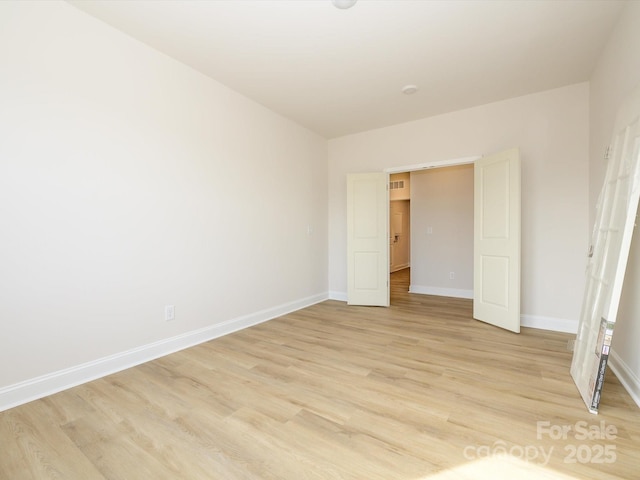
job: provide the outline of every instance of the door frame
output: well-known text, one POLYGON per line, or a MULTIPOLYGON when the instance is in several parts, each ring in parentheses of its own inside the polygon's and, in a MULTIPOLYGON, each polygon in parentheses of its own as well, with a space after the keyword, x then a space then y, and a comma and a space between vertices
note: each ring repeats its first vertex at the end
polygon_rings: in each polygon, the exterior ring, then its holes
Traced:
POLYGON ((399 173, 417 171, 434 168, 442 167, 446 167, 467 164, 473 164, 478 159, 482 158, 482 155, 476 155, 472 156, 451 159, 434 161, 398 167, 391 167, 383 169, 383 172, 391 174, 395 173, 399 173))
MULTIPOLYGON (((451 159, 440 160, 398 167, 391 167, 383 169, 383 172, 388 174, 420 171, 424 170, 470 164, 474 164, 477 160, 481 159, 484 155, 474 155, 470 156, 451 159)), ((387 276, 390 283, 390 267, 388 266, 387 276)))
MULTIPOLYGON (((471 155, 473 156, 460 157, 451 159, 439 160, 403 166, 391 167, 384 168, 381 172, 387 174, 419 171, 436 168, 440 168, 468 164, 474 164, 477 160, 481 159, 484 155, 471 155)), ((386 262, 386 267, 387 271, 386 273, 387 281, 390 282, 390 267, 389 262, 386 262)))

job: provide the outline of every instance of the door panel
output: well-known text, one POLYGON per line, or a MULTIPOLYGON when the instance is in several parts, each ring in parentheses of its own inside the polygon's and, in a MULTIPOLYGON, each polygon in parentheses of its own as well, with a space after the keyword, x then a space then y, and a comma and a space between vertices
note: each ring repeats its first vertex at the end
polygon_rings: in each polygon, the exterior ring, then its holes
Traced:
POLYGON ((518 149, 514 149, 484 157, 474 163, 474 297, 473 316, 477 319, 518 333, 520 329, 520 162, 518 149))
POLYGON ((485 303, 493 305, 497 307, 507 309, 509 301, 508 289, 509 267, 509 259, 504 257, 492 256, 487 255, 482 257, 482 262, 481 273, 482 277, 481 281, 482 285, 482 298, 485 303))
POLYGON ((388 238, 389 216, 388 173, 368 173, 366 174, 351 174, 347 176, 347 259, 348 263, 347 280, 347 304, 354 305, 389 306, 389 242, 388 238))

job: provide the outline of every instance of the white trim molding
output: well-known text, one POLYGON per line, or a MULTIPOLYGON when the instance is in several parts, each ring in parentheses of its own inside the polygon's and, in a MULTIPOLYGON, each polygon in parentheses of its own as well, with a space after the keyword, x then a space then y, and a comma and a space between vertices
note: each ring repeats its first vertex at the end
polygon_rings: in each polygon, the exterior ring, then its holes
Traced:
POLYGON ((618 356, 614 350, 612 350, 609 357, 608 365, 629 394, 638 407, 640 407, 640 379, 622 359, 618 356))
POLYGON ((347 302, 348 297, 346 292, 330 291, 329 294, 329 299, 338 301, 347 302))
POLYGON ((473 290, 461 289, 457 289, 436 287, 415 285, 410 285, 409 293, 430 295, 469 299, 473 299, 473 290))
POLYGON ((416 171, 434 168, 460 165, 472 163, 481 158, 481 155, 475 155, 471 156, 453 159, 449 159, 429 162, 397 167, 384 168, 384 172, 392 174, 393 173, 400 173, 416 171))
POLYGON ((0 412, 17 406, 132 367, 193 346, 284 315, 321 302, 329 298, 326 292, 284 304, 179 335, 69 368, 44 375, 5 387, 0 389, 0 412))
POLYGON ((521 326, 524 327, 547 330, 566 333, 576 334, 578 330, 578 320, 573 320, 524 314, 521 314, 521 326))

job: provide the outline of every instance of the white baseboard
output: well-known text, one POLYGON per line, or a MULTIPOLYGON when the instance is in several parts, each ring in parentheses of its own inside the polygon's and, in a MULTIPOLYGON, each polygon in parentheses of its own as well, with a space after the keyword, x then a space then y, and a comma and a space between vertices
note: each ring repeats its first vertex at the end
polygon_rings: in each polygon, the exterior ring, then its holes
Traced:
POLYGON ((0 412, 14 407, 123 370, 219 337, 281 316, 326 300, 328 296, 326 292, 284 304, 176 336, 145 345, 123 352, 31 379, 0 389, 0 412))
POLYGON ((537 316, 535 315, 521 314, 521 326, 526 327, 568 333, 576 334, 578 330, 578 321, 551 317, 537 316))
POLYGON ((410 285, 409 291, 410 293, 431 295, 440 296, 453 297, 458 298, 473 299, 473 290, 458 289, 435 287, 415 285, 410 285))
POLYGON ((629 394, 636 404, 640 407, 640 379, 620 357, 612 349, 608 361, 608 365, 629 394))
POLYGON ((329 299, 332 300, 347 302, 347 293, 345 292, 330 291, 329 294, 329 299))

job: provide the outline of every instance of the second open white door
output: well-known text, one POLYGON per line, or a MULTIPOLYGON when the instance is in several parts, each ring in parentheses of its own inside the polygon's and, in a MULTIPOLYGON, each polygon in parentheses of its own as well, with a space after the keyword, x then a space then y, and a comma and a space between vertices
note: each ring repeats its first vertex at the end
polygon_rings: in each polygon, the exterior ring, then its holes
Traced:
POLYGON ((518 333, 520 332, 520 161, 518 149, 511 149, 476 160, 474 168, 474 291, 473 314, 475 319, 518 333))
POLYGON ((347 301, 349 305, 390 306, 389 271, 389 214, 388 173, 367 173, 365 174, 351 174, 347 176, 347 245, 348 269, 347 301))

